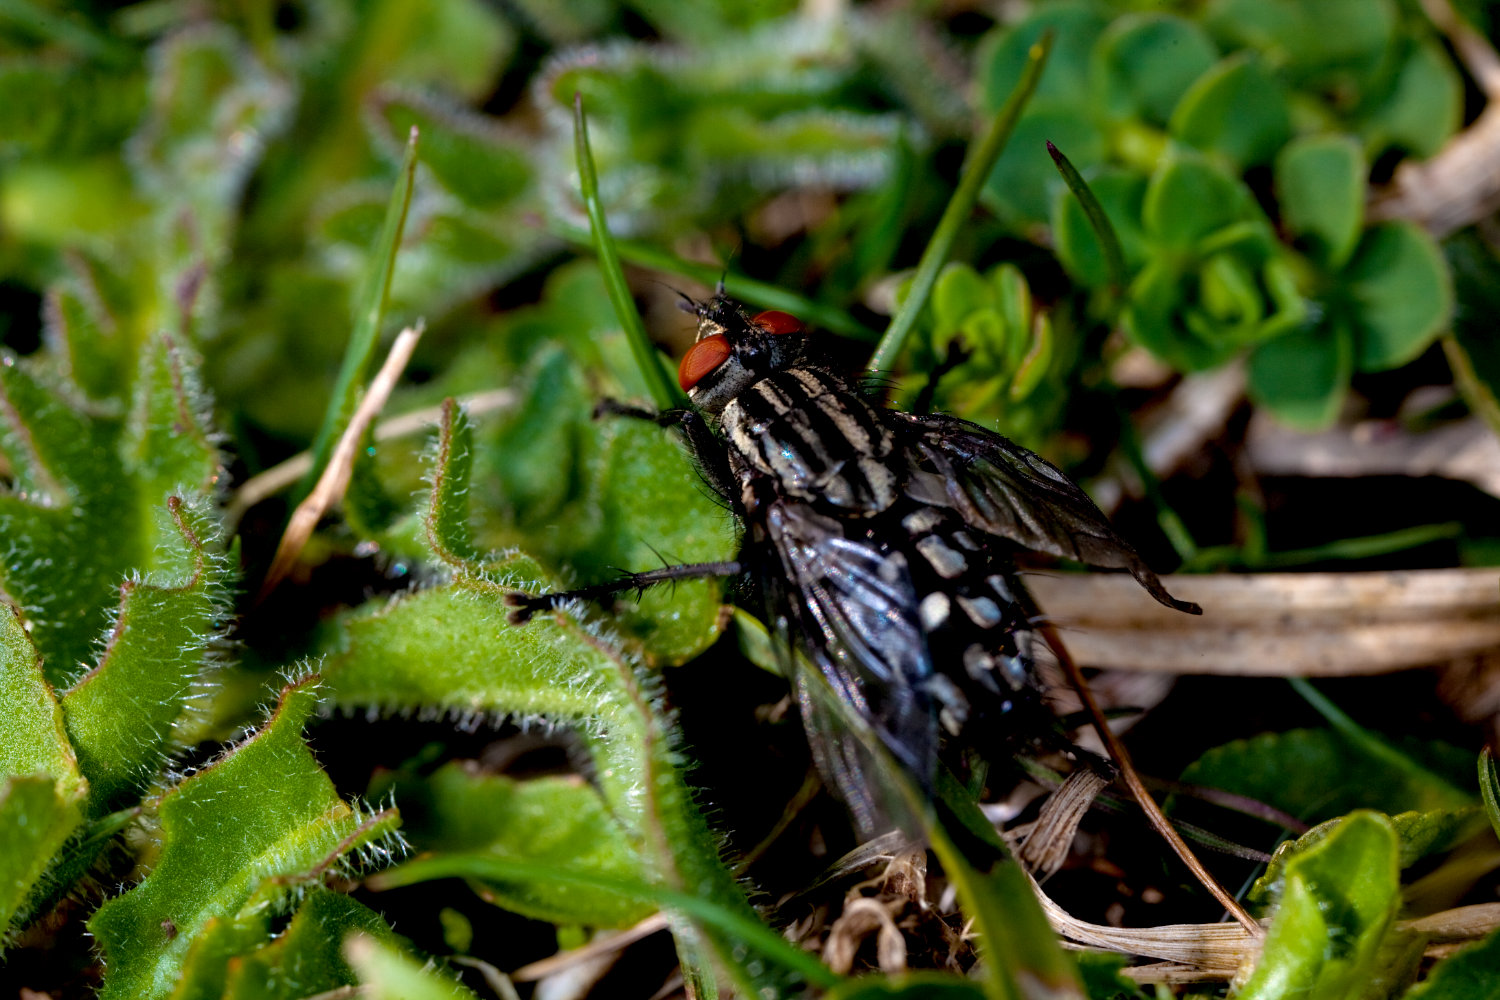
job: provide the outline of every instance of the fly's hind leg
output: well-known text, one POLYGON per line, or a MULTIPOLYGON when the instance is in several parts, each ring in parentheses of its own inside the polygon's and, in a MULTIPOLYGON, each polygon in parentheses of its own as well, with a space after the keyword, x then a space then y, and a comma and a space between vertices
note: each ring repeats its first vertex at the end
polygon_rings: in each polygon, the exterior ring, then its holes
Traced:
POLYGON ((676 580, 734 576, 743 571, 740 562, 726 561, 670 566, 637 573, 627 574, 616 580, 567 591, 538 595, 513 593, 506 596, 506 602, 512 609, 507 618, 512 625, 526 624, 536 614, 555 609, 565 603, 574 600, 595 601, 632 590, 639 591, 656 584, 676 580))

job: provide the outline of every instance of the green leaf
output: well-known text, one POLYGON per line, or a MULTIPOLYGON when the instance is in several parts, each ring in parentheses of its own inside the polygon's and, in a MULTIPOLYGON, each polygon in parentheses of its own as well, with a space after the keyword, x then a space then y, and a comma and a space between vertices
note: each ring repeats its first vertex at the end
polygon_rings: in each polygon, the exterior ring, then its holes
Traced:
MULTIPOLYGON (((0 361, 0 446, 14 469, 14 490, 0 495, 0 532, 9 542, 0 562, 0 578, 9 597, 23 607, 51 683, 64 685, 96 658, 95 642, 108 625, 120 581, 129 573, 182 569, 190 560, 176 543, 179 531, 164 511, 168 488, 209 489, 220 474, 217 452, 211 445, 190 359, 165 335, 144 348, 131 417, 123 426, 117 419, 81 412, 70 403, 71 388, 42 377, 37 359, 0 361)), ((198 535, 205 542, 217 533, 206 529, 198 535)))
MULTIPOLYGON (((1484 825, 1475 806, 1421 812, 1412 811, 1388 817, 1399 843, 1398 864, 1403 871, 1429 855, 1446 852, 1481 829, 1484 825)), ((1287 865, 1302 853, 1336 833, 1344 818, 1327 821, 1314 827, 1294 841, 1283 843, 1277 847, 1265 870, 1253 883, 1246 895, 1250 902, 1262 902, 1274 896, 1284 882, 1287 865)))
POLYGON ((120 609, 98 664, 61 698, 70 739, 78 752, 80 767, 92 784, 91 804, 96 814, 110 808, 121 795, 140 791, 165 761, 174 725, 186 709, 195 682, 202 671, 219 616, 226 610, 223 589, 230 571, 215 558, 214 514, 170 496, 166 506, 180 536, 163 561, 181 560, 179 565, 121 585, 120 609))
POLYGON ((344 945, 349 962, 357 972, 363 986, 360 995, 383 1000, 477 1000, 477 996, 456 980, 403 954, 394 947, 368 936, 356 935, 344 945))
POLYGON ((1253 53, 1244 52, 1228 57, 1198 79, 1178 103, 1171 117, 1170 130, 1173 136, 1193 148, 1221 155, 1240 168, 1266 163, 1291 136, 1290 110, 1284 88, 1253 53))
POLYGON ((354 934, 362 935, 390 946, 395 944, 395 936, 381 916, 348 896, 322 888, 314 888, 305 899, 284 931, 272 940, 239 958, 229 970, 223 996, 224 1000, 298 1000, 342 987, 357 985, 359 979, 345 959, 341 945, 354 934))
POLYGON ((1453 301, 1451 280, 1440 251, 1429 236, 1415 224, 1397 221, 1382 224, 1367 231, 1341 279, 1346 283, 1357 344, 1356 364, 1362 372, 1382 371, 1403 365, 1420 355, 1449 322, 1453 301))
POLYGON ((1405 1000, 1472 1000, 1483 997, 1492 997, 1500 993, 1500 931, 1493 931, 1480 941, 1449 956, 1434 967, 1424 982, 1414 985, 1404 996, 1405 1000))
POLYGON ((1104 134, 1090 119, 1079 115, 1074 109, 1040 105, 1032 107, 1018 122, 1005 152, 999 157, 982 191, 984 202, 1005 220, 1019 227, 1046 221, 1054 190, 1066 190, 1045 150, 1047 141, 1064 151, 1078 169, 1084 172, 1106 160, 1107 144, 1104 134))
POLYGON ((348 856, 366 849, 385 854, 397 820, 393 811, 367 813, 342 801, 304 743, 300 732, 318 699, 315 675, 286 687, 277 710, 265 727, 210 766, 184 780, 162 797, 158 811, 163 841, 159 861, 141 884, 100 906, 88 924, 104 951, 108 970, 101 996, 139 998, 168 996, 194 940, 214 921, 270 906, 349 864, 348 856))
POLYGON ((1031 48, 1050 30, 1054 36, 1053 51, 1037 87, 1036 96, 1038 103, 1076 111, 1086 108, 1092 97, 1089 87, 1089 61, 1096 41, 1109 22, 1096 4, 1082 0, 1056 0, 1033 8, 1029 15, 1015 25, 997 29, 986 42, 991 48, 981 55, 979 72, 983 95, 982 108, 995 112, 1005 103, 1027 65, 1031 48))
POLYGON ((1370 808, 1392 815, 1413 811, 1424 812, 1462 808, 1473 801, 1445 780, 1448 759, 1462 756, 1464 772, 1471 773, 1473 757, 1441 744, 1403 747, 1406 763, 1368 756, 1335 732, 1324 729, 1302 729, 1234 741, 1209 751, 1183 771, 1183 782, 1212 786, 1263 801, 1299 818, 1314 821, 1338 816, 1359 808, 1370 808))
POLYGON ((82 820, 82 807, 89 791, 65 732, 61 708, 43 673, 39 656, 16 609, 0 606, 0 935, 23 906, 59 849, 82 820))
POLYGON ((470 510, 467 496, 473 460, 473 438, 472 427, 466 412, 450 397, 442 405, 438 451, 434 461, 431 499, 425 521, 431 550, 446 562, 461 564, 478 559, 468 519, 470 510))
POLYGON ((1149 238, 1159 247, 1177 251, 1193 250, 1200 242, 1236 223, 1258 217, 1252 197, 1239 180, 1205 158, 1191 154, 1179 154, 1170 158, 1153 175, 1147 187, 1141 209, 1142 225, 1149 238))
POLYGON ((1289 857, 1280 901, 1263 945, 1262 957, 1238 996, 1243 1000, 1269 1000, 1294 994, 1312 1000, 1332 1000, 1357 995, 1377 972, 1380 950, 1400 906, 1396 834, 1387 818, 1373 812, 1356 812, 1342 820, 1326 837, 1289 857))
POLYGON ((1117 18, 1100 37, 1092 52, 1090 75, 1093 106, 1114 120, 1140 117, 1158 126, 1165 126, 1178 102, 1190 85, 1213 66, 1220 56, 1217 48, 1199 25, 1175 15, 1159 13, 1133 13, 1117 18))
POLYGON ((468 209, 485 212, 503 208, 527 196, 535 181, 535 167, 522 139, 498 127, 493 118, 479 115, 430 95, 397 91, 381 95, 375 107, 386 145, 400 149, 414 127, 422 135, 420 161, 440 183, 468 209))
POLYGON ((1361 131, 1365 133, 1369 147, 1376 151, 1395 145, 1420 160, 1434 156, 1463 123, 1463 78, 1439 42, 1429 38, 1410 41, 1404 59, 1388 92, 1361 114, 1361 131))
POLYGON ((1369 74, 1375 72, 1394 39, 1398 21, 1396 5, 1388 0, 1321 0, 1310 4, 1295 0, 1213 0, 1204 16, 1209 29, 1241 46, 1260 50, 1272 65, 1285 66, 1296 83, 1314 90, 1340 83, 1351 84, 1347 77, 1353 71, 1356 86, 1369 74))
MULTIPOLYGON (((508 910, 551 923, 606 927, 629 927, 652 912, 640 902, 583 885, 565 886, 524 874, 531 865, 596 876, 606 881, 641 879, 643 865, 624 828, 607 812, 596 790, 579 778, 548 777, 519 781, 502 776, 471 773, 457 762, 448 764, 420 783, 397 783, 395 797, 404 814, 418 818, 406 831, 421 856, 409 864, 419 870, 426 860, 437 859, 454 870, 464 870, 467 858, 480 859, 473 876, 485 887, 485 899, 508 910), (512 879, 487 879, 482 862, 486 858, 515 862, 522 875, 512 879)), ((405 864, 380 875, 381 886, 408 884, 405 864)))
POLYGON ((1291 427, 1312 430, 1329 426, 1335 421, 1344 401, 1354 366, 1354 339, 1345 325, 1334 322, 1302 328, 1258 346, 1251 355, 1248 370, 1248 392, 1255 403, 1267 408, 1281 421, 1291 427))
POLYGON ((1283 148, 1275 163, 1276 190, 1283 223, 1290 234, 1305 239, 1312 257, 1324 268, 1336 271, 1347 261, 1359 238, 1363 217, 1367 169, 1361 149, 1353 139, 1335 134, 1301 137, 1283 148))
POLYGON ((1485 814, 1497 836, 1500 837, 1500 775, 1497 770, 1491 749, 1486 745, 1479 756, 1478 769, 1479 786, 1485 814))

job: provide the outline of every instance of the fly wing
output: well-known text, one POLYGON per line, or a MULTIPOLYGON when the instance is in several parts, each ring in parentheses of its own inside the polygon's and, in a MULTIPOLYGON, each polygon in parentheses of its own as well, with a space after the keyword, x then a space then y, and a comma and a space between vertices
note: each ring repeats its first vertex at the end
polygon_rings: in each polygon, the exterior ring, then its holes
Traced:
POLYGON ((818 766, 870 833, 890 820, 907 827, 899 796, 886 787, 882 772, 891 765, 876 758, 888 754, 929 792, 937 758, 937 732, 934 706, 925 684, 934 674, 929 649, 919 620, 918 600, 905 557, 851 531, 849 522, 817 513, 807 503, 782 499, 768 506, 763 532, 780 565, 763 575, 774 628, 785 636, 783 644, 800 663, 791 664, 800 708, 818 766))
POLYGON ((1101 567, 1127 569, 1158 602, 1184 612, 1201 614, 1199 605, 1173 598, 1131 545, 1116 534, 1103 513, 1077 484, 1040 456, 980 426, 949 416, 890 414, 907 433, 914 471, 905 488, 913 500, 954 509, 974 528, 1011 541, 1020 547, 1101 567))

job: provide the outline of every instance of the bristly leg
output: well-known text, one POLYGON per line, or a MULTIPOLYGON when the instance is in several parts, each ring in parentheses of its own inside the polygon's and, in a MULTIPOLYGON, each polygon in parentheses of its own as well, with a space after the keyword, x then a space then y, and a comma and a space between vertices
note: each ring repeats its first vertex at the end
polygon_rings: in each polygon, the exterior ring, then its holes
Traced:
POLYGON ((966 346, 962 336, 954 336, 949 343, 944 357, 929 374, 926 382, 913 403, 911 412, 917 415, 927 415, 930 411, 941 379, 973 356, 966 346))
POLYGON ((595 601, 632 590, 641 591, 658 583, 687 579, 735 576, 742 572, 742 564, 734 561, 723 561, 672 566, 626 575, 616 580, 567 591, 538 595, 515 593, 506 595, 505 603, 514 609, 508 615, 509 624, 523 625, 537 614, 554 609, 571 600, 586 600, 595 601))

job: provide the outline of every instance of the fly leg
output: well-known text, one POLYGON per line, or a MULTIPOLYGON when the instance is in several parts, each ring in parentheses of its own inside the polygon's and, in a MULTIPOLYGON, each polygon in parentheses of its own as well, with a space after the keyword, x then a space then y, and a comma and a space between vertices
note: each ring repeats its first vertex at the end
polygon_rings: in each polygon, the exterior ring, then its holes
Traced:
POLYGON ((971 353, 964 343, 962 336, 955 336, 950 341, 944 357, 929 374, 925 384, 914 401, 911 412, 918 415, 926 415, 930 412, 940 379, 971 357, 971 353))
POLYGON ((594 416, 614 415, 649 421, 663 427, 681 427, 701 474, 711 489, 732 506, 737 494, 724 446, 700 413, 694 409, 678 408, 656 411, 634 406, 607 398, 596 404, 594 416))
POLYGON ((626 575, 616 580, 567 591, 538 595, 514 593, 507 595, 505 601, 512 609, 507 620, 514 625, 525 624, 536 614, 555 609, 570 600, 586 600, 595 601, 631 590, 641 591, 654 584, 675 580, 733 576, 742 572, 742 564, 734 561, 725 561, 672 566, 626 575))

